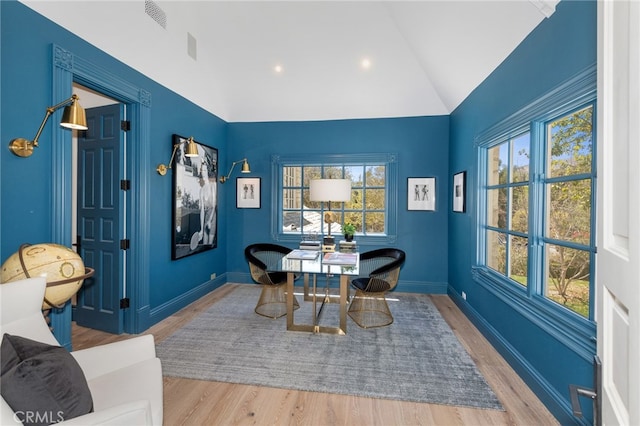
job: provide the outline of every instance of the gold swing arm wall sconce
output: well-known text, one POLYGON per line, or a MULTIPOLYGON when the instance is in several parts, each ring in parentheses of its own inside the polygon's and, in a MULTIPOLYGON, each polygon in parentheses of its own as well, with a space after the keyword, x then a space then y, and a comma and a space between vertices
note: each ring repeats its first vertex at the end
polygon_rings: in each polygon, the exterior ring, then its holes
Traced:
POLYGON ((172 166, 177 149, 183 144, 186 144, 185 155, 187 157, 198 157, 198 150, 192 135, 187 139, 175 144, 174 143, 172 154, 170 159, 168 163, 168 166, 162 163, 157 166, 156 170, 160 175, 164 176, 167 172, 172 166))
POLYGON ((79 98, 75 93, 70 98, 56 105, 47 108, 44 118, 35 136, 31 141, 24 138, 17 138, 12 140, 9 144, 9 148, 12 153, 20 157, 28 157, 32 155, 35 147, 38 147, 38 140, 50 116, 58 109, 65 106, 60 125, 69 129, 84 130, 88 129, 86 121, 86 117, 84 109, 78 104, 79 98))
POLYGON ((233 162, 231 168, 226 176, 222 176, 220 179, 220 183, 223 184, 229 179, 235 166, 236 165, 242 162, 243 164, 242 163, 241 173, 245 173, 246 174, 251 172, 247 158, 237 161, 233 162))

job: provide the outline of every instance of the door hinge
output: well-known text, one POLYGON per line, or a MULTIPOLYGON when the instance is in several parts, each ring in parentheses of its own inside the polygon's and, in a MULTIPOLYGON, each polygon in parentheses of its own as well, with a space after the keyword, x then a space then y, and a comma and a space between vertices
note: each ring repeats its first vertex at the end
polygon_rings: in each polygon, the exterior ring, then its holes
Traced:
POLYGON ((123 120, 122 122, 121 120, 121 130, 126 131, 130 131, 131 129, 131 122, 127 120, 123 120))
POLYGON ((130 299, 128 298, 122 298, 124 299, 120 299, 120 309, 126 309, 130 307, 130 299))
POLYGON ((120 249, 122 250, 126 250, 130 248, 130 240, 128 239, 124 239, 120 240, 120 249))
POLYGON ((124 179, 120 181, 120 188, 125 191, 130 190, 131 186, 131 181, 127 179, 124 179))

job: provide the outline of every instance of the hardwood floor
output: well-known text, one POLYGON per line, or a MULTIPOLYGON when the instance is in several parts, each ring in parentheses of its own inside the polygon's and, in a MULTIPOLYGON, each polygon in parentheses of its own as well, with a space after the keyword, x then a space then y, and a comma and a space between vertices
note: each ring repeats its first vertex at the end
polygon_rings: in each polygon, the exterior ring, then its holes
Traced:
MULTIPOLYGON (((551 425, 559 424, 532 392, 449 298, 444 295, 432 295, 432 300, 485 377, 504 407, 506 411, 475 409, 463 407, 387 400, 309 392, 168 377, 164 377, 164 424, 168 426, 179 425, 422 425, 551 425)), ((238 284, 227 284, 152 327, 146 332, 154 335, 157 344, 227 294, 238 284)), ((127 335, 117 336, 73 325, 72 342, 75 350, 132 337, 127 335)))

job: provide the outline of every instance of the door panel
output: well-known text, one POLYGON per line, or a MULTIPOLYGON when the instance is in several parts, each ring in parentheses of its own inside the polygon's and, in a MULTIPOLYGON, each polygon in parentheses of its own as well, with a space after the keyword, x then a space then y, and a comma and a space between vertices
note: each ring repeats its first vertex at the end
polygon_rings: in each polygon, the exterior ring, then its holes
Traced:
POLYGON ((640 222, 637 215, 640 210, 640 111, 640 2, 623 0, 614 2, 598 2, 598 216, 597 293, 598 355, 602 363, 602 389, 597 390, 602 406, 601 420, 603 425, 640 425, 640 367, 638 361, 640 350, 640 222))
POLYGON ((121 155, 122 137, 121 124, 123 107, 117 104, 86 110, 89 130, 78 141, 78 235, 80 243, 80 254, 86 265, 95 269, 95 275, 85 282, 79 294, 74 318, 79 325, 118 334, 123 332, 123 312, 120 308, 120 301, 123 297, 123 275, 122 260, 123 252, 120 248, 122 220, 120 181, 122 162, 121 155))

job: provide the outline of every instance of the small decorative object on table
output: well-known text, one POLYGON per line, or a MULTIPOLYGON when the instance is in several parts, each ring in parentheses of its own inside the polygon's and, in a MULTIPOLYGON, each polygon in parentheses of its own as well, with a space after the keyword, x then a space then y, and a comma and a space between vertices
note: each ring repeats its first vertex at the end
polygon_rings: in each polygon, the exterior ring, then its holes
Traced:
POLYGON ((355 225, 349 222, 345 222, 343 226, 342 227, 342 231, 344 235, 346 241, 349 242, 353 240, 354 235, 356 231, 356 229, 355 225))
POLYGON ((303 235, 300 244, 299 248, 305 250, 321 250, 321 243, 320 238, 317 233, 309 233, 303 235))
POLYGON ((341 240, 339 243, 339 251, 345 253, 352 253, 357 252, 357 245, 356 241, 352 240, 351 241, 341 240))
POLYGON ((345 253, 336 252, 332 253, 326 253, 323 258, 323 264, 339 265, 343 265, 356 266, 358 259, 358 253, 345 253))
POLYGON ((315 260, 318 256, 319 251, 315 250, 294 249, 290 253, 285 256, 287 259, 304 260, 315 260))
POLYGON ((322 251, 326 253, 330 253, 335 252, 335 250, 336 244, 327 244, 323 242, 322 247, 322 251))

